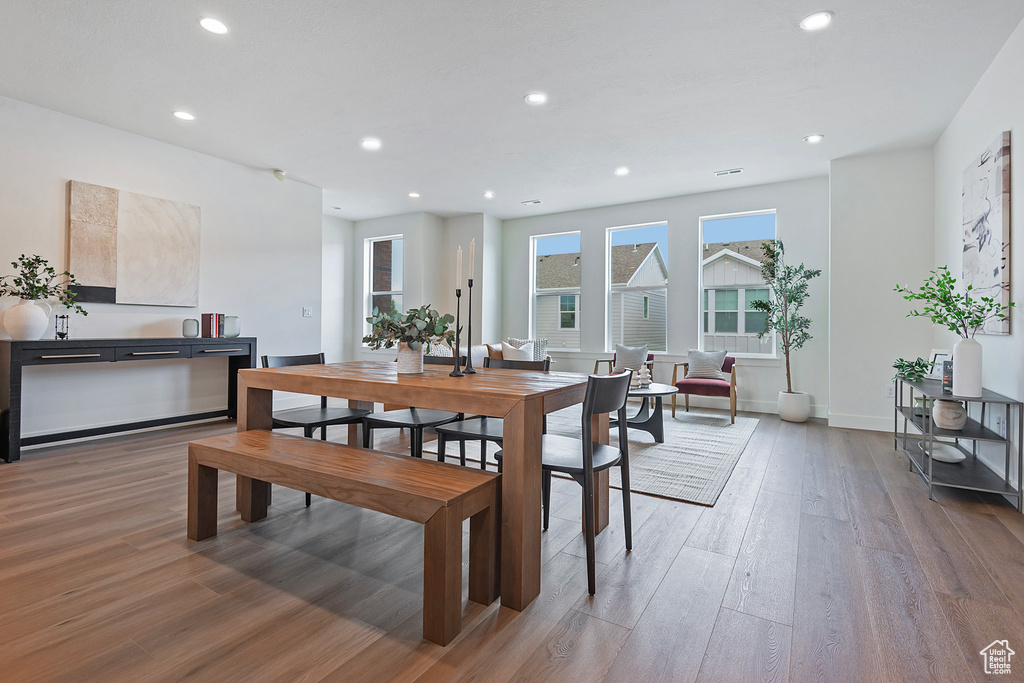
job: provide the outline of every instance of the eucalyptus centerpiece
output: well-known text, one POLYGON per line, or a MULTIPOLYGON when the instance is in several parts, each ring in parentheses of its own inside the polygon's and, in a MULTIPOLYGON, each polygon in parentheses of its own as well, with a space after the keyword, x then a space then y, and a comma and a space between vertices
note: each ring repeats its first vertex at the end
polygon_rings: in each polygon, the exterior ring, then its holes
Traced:
POLYGON ((455 330, 450 327, 455 318, 450 314, 441 314, 428 304, 418 308, 410 309, 404 314, 400 313, 392 302, 390 310, 384 312, 375 307, 366 321, 371 324, 371 332, 361 340, 374 349, 398 347, 398 373, 423 373, 423 353, 430 349, 431 344, 442 342, 452 348, 455 337, 455 330))
POLYGON ((1005 319, 1014 302, 1003 304, 992 297, 972 297, 973 285, 967 285, 961 293, 957 291, 957 281, 944 265, 932 271, 919 290, 897 284, 893 290, 903 295, 904 300, 922 303, 921 309, 912 309, 906 317, 927 317, 935 324, 943 326, 962 337, 953 348, 953 394, 959 396, 977 397, 982 395, 982 346, 974 337, 989 321, 1005 319))
POLYGON ((809 331, 811 320, 800 312, 809 295, 809 281, 821 275, 821 269, 809 269, 803 263, 795 267, 784 263, 785 248, 781 240, 762 243, 764 258, 760 273, 771 294, 769 300, 756 300, 751 303, 751 308, 766 313, 764 330, 759 334, 759 338, 774 331, 784 355, 786 371, 786 391, 779 391, 778 402, 779 415, 782 419, 793 422, 804 422, 810 417, 810 398, 807 393, 793 390, 791 366, 791 352, 801 348, 813 337, 809 331))
POLYGON ((89 314, 76 302, 77 294, 69 290, 68 286, 77 285, 74 275, 67 271, 59 273, 40 255, 27 256, 23 254, 11 264, 17 273, 0 277, 0 296, 14 296, 20 298, 20 302, 6 311, 3 320, 6 331, 15 340, 37 340, 45 333, 52 308, 48 300, 85 315, 89 314), (45 313, 41 306, 46 306, 45 313))

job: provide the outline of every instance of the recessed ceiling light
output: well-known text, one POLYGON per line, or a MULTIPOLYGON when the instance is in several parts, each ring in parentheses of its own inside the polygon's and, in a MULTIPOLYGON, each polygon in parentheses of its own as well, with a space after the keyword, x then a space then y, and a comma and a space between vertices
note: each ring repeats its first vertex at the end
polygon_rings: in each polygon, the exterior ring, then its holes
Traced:
POLYGON ((419 198, 420 196, 420 194, 416 192, 410 192, 408 196, 412 198, 419 198))
POLYGON ((191 121, 195 119, 194 115, 188 112, 182 111, 176 111, 172 113, 176 117, 182 120, 191 121))
POLYGON ((224 23, 214 18, 208 17, 203 17, 199 19, 199 23, 202 28, 212 33, 220 35, 228 33, 229 29, 224 23))
POLYGON ((287 173, 285 170, 279 169, 272 169, 272 173, 278 180, 283 181, 286 179, 287 173))
POLYGON ((376 138, 364 138, 360 143, 362 148, 366 150, 379 150, 382 145, 381 140, 376 138))
POLYGON ((803 140, 804 142, 810 144, 818 144, 823 140, 824 136, 821 134, 814 134, 804 137, 803 140))
POLYGON ((495 197, 495 193, 492 191, 488 190, 483 193, 483 196, 488 199, 491 199, 495 197))
POLYGON ((825 28, 830 24, 833 17, 833 12, 829 11, 821 11, 810 14, 801 20, 799 26, 806 31, 816 31, 825 28))
POLYGON ((618 176, 623 176, 628 175, 630 171, 627 167, 619 167, 615 169, 614 174, 618 176))
POLYGON ((540 199, 535 199, 533 200, 528 200, 521 202, 524 205, 530 206, 533 205, 538 205, 542 203, 540 199))
POLYGON ((541 105, 547 102, 547 95, 543 93, 539 92, 533 92, 527 94, 524 98, 527 104, 534 105, 541 105))
POLYGON ((340 210, 343 208, 339 206, 333 206, 332 208, 335 210, 340 210))

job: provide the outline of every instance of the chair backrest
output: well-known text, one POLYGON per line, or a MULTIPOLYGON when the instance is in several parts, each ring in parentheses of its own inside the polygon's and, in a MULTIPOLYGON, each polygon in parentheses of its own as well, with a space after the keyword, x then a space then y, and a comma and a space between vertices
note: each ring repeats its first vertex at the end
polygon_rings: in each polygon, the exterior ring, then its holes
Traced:
MULTIPOLYGON (((424 364, 439 365, 454 365, 454 358, 451 356, 438 356, 424 355, 423 360, 424 364)), ((466 357, 460 355, 460 364, 464 364, 466 360, 466 357)))
POLYGON ((633 371, 629 370, 621 373, 600 376, 590 374, 583 403, 581 425, 585 471, 592 472, 593 464, 593 446, 592 417, 596 414, 617 412, 618 440, 619 448, 628 459, 628 447, 626 405, 633 371))
POLYGON ((725 373, 731 373, 733 367, 735 363, 736 357, 726 356, 723 362, 722 371, 725 373))
POLYGON ((261 358, 263 368, 272 368, 303 365, 325 364, 325 358, 324 353, 313 354, 282 356, 271 356, 263 355, 261 358))
POLYGON ((486 357, 484 360, 484 367, 487 368, 540 371, 547 372, 550 368, 550 357, 540 361, 531 361, 509 360, 486 357))

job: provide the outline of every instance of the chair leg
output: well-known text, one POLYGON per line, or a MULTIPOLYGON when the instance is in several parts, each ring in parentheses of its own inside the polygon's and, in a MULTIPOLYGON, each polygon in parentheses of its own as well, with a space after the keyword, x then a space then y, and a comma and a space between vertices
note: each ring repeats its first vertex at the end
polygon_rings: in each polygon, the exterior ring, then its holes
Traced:
POLYGON ((422 458, 423 428, 421 427, 415 427, 410 429, 411 439, 411 448, 413 457, 422 458))
POLYGON ((628 462, 624 462, 620 464, 620 473, 622 492, 623 509, 625 536, 625 546, 627 551, 631 551, 632 545, 630 486, 629 471, 628 462))
POLYGON ((542 496, 543 518, 543 524, 542 529, 546 531, 549 527, 550 505, 551 483, 552 475, 550 470, 544 469, 542 472, 542 496))
POLYGON ((481 439, 480 446, 480 468, 485 471, 487 467, 487 442, 485 439, 481 439))
POLYGON ((320 429, 321 440, 323 441, 327 441, 327 426, 323 424, 320 429))
POLYGON ((364 421, 363 424, 362 434, 363 448, 368 450, 370 447, 371 434, 372 428, 369 422, 364 421))
POLYGON ((438 454, 437 458, 438 462, 445 462, 446 458, 447 438, 443 433, 438 433, 437 444, 437 448, 438 454))
POLYGON ((305 494, 305 506, 307 507, 311 506, 311 494, 307 492, 305 494))
POLYGON ((463 438, 459 440, 460 454, 460 465, 464 467, 466 466, 466 442, 463 438))
POLYGON ((674 393, 672 396, 672 417, 676 417, 676 396, 674 393))
POLYGON ((595 540, 595 522, 593 481, 595 477, 583 475, 582 479, 584 512, 584 531, 586 546, 588 581, 588 591, 591 596, 596 593, 595 540))
POLYGON ((686 412, 689 412, 690 409, 689 394, 685 394, 687 395, 684 395, 686 412))
POLYGON ((314 428, 310 426, 305 426, 303 429, 303 433, 305 438, 312 438, 313 434, 314 428))

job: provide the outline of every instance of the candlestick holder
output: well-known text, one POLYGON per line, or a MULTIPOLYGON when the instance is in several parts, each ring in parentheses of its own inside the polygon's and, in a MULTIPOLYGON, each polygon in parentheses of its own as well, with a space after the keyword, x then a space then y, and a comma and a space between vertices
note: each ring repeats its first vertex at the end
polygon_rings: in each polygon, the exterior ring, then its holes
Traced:
POLYGON ((475 374, 477 371, 473 368, 472 361, 472 302, 473 278, 468 278, 468 308, 467 313, 468 317, 467 334, 467 358, 464 370, 464 374, 475 374))
POLYGON ((461 287, 455 290, 457 300, 456 317, 456 335, 455 346, 453 355, 454 359, 454 370, 448 375, 452 377, 462 377, 464 374, 460 367, 459 355, 460 351, 460 319, 461 297, 461 287))

